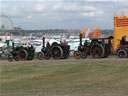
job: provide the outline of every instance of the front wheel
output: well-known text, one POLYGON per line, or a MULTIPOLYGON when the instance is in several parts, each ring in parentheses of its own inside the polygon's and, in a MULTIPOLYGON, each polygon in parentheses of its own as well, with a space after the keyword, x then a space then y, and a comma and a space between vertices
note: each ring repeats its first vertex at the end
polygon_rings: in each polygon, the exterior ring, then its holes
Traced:
POLYGON ((44 53, 43 52, 39 52, 38 54, 37 52, 37 57, 39 60, 43 60, 44 58, 44 53))
POLYGON ((125 49, 120 49, 117 53, 118 57, 121 58, 127 58, 128 56, 128 54, 125 49))
POLYGON ((78 51, 75 51, 74 54, 75 59, 80 59, 81 55, 81 53, 78 49, 78 51))
POLYGON ((8 55, 8 61, 11 62, 13 61, 13 56, 10 52, 8 55))

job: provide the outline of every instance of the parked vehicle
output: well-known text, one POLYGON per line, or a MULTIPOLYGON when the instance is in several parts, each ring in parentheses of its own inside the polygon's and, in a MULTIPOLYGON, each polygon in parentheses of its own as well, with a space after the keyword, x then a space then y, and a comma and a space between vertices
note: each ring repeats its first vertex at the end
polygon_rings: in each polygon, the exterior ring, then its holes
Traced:
POLYGON ((13 61, 13 59, 17 61, 22 60, 32 60, 34 57, 35 50, 31 44, 29 44, 25 43, 19 46, 15 47, 14 46, 14 41, 13 43, 12 46, 13 44, 12 50, 8 55, 8 61, 13 61))
POLYGON ((50 44, 48 41, 45 47, 45 38, 43 38, 43 46, 40 53, 39 51, 37 54, 37 58, 40 60, 46 59, 47 60, 51 58, 52 57, 54 59, 64 59, 68 58, 69 54, 69 52, 70 46, 64 43, 59 44, 55 42, 53 42, 50 46, 50 44))
POLYGON ((112 46, 111 41, 113 38, 112 36, 104 38, 105 37, 98 37, 90 38, 91 42, 88 42, 86 41, 83 46, 81 40, 82 42, 82 34, 80 34, 80 46, 79 46, 77 51, 74 52, 74 57, 77 59, 83 58, 83 59, 87 58, 88 55, 90 55, 94 58, 104 58, 108 57, 111 52, 111 44, 112 46))
POLYGON ((120 43, 117 48, 116 53, 117 54, 119 58, 128 58, 128 44, 123 44, 120 40, 120 43))

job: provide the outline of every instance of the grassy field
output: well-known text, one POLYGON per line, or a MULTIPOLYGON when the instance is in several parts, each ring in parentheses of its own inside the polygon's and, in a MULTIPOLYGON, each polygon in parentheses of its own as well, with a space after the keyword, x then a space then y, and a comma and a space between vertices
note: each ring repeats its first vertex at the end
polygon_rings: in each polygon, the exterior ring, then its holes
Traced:
POLYGON ((12 62, 4 61, 5 60, 0 61, 0 96, 128 96, 128 59, 120 59, 116 57, 110 57, 112 58, 100 59, 91 59, 79 60, 73 59, 61 60, 37 61, 39 60, 27 61, 12 62))

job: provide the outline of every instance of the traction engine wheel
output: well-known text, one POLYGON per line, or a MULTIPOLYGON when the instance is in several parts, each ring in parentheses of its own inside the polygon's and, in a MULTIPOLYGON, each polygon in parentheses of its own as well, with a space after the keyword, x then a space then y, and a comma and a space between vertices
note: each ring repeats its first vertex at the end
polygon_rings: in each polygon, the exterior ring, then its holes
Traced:
POLYGON ((22 49, 24 50, 21 50, 18 54, 19 61, 20 60, 26 60, 28 58, 28 54, 26 50, 22 49))
POLYGON ((44 58, 44 53, 43 52, 39 52, 37 53, 37 57, 39 60, 43 60, 44 58))
POLYGON ((104 51, 105 53, 104 48, 101 44, 96 44, 92 46, 90 52, 90 53, 93 58, 102 58, 104 55, 104 51))
POLYGON ((11 62, 13 61, 13 56, 10 52, 8 55, 8 61, 11 62))
POLYGON ((52 54, 53 59, 61 59, 63 56, 63 51, 61 47, 60 46, 56 46, 54 47, 53 47, 51 51, 51 56, 52 54))
POLYGON ((81 55, 81 52, 78 50, 74 52, 74 56, 76 59, 80 59, 81 55))
POLYGON ((121 58, 127 58, 128 56, 128 54, 125 49, 120 49, 117 53, 118 57, 121 58))

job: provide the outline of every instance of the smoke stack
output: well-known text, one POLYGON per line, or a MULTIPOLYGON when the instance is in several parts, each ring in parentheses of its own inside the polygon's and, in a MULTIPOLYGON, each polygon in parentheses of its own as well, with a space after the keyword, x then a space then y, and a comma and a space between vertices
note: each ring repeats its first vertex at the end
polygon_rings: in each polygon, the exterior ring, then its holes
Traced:
POLYGON ((82 34, 80 32, 80 46, 82 46, 82 34))
POLYGON ((14 42, 12 42, 12 47, 14 52, 14 42))
POLYGON ((45 47, 45 37, 42 38, 43 42, 43 47, 45 47))

